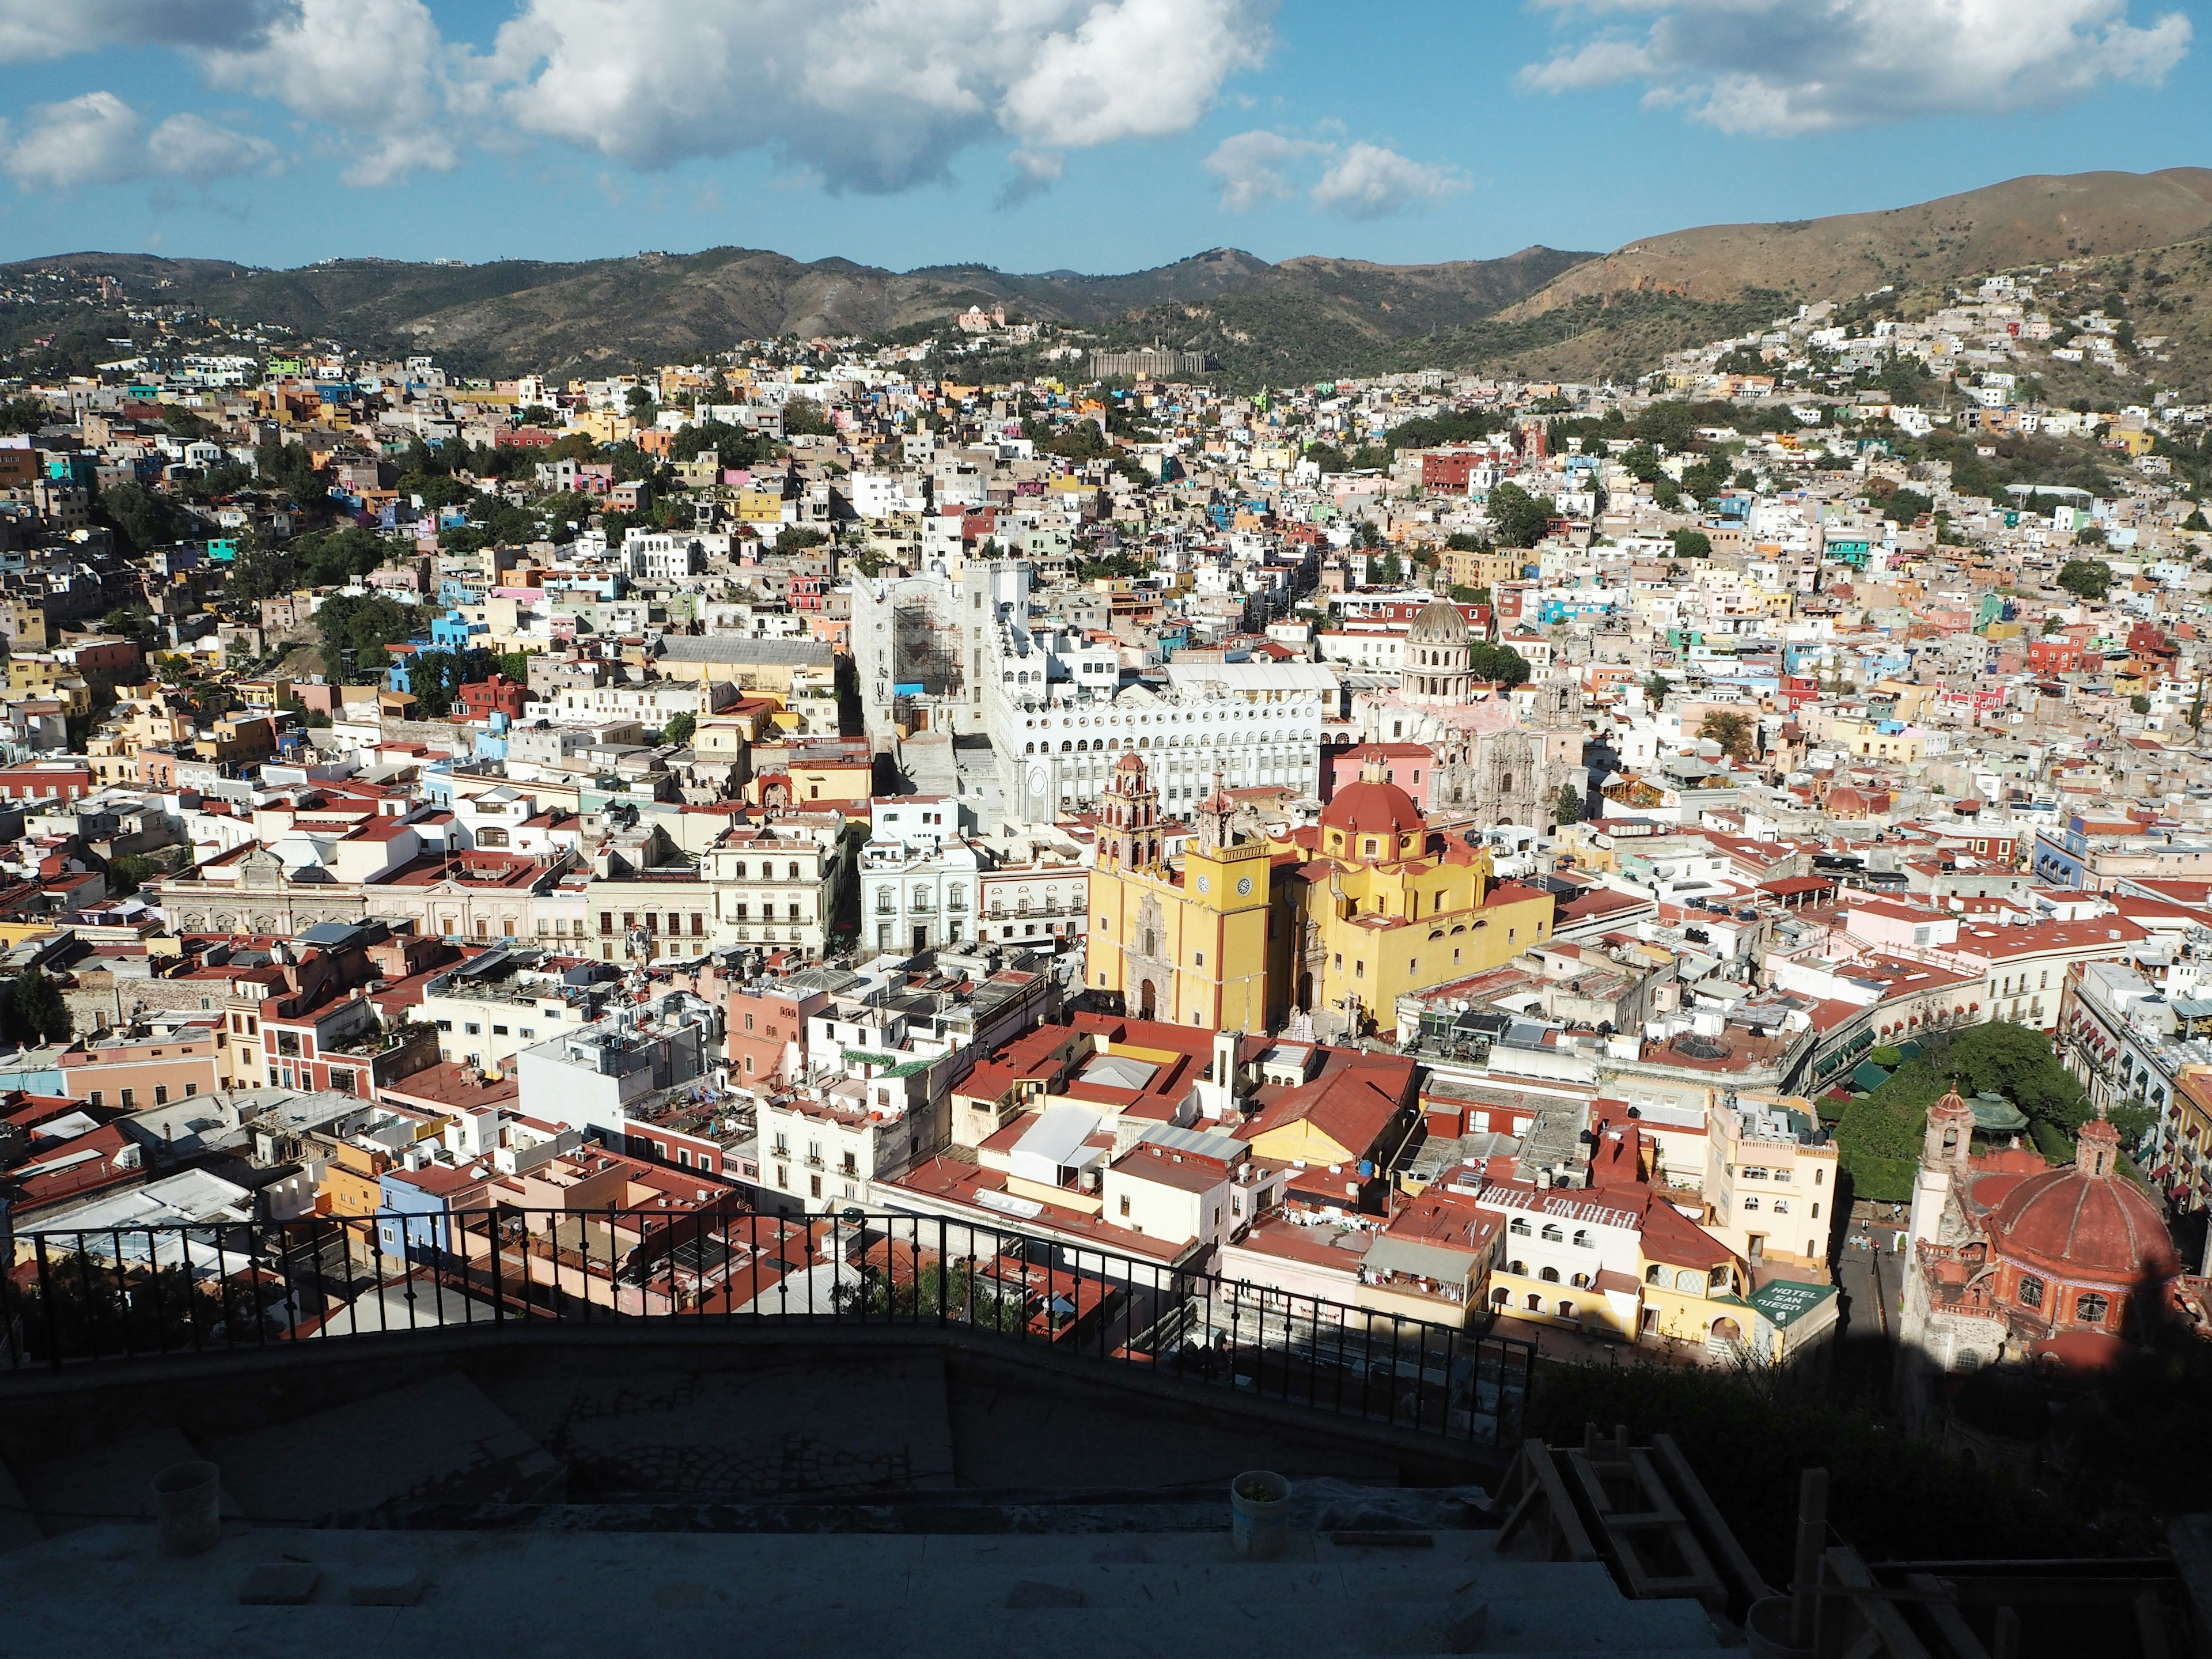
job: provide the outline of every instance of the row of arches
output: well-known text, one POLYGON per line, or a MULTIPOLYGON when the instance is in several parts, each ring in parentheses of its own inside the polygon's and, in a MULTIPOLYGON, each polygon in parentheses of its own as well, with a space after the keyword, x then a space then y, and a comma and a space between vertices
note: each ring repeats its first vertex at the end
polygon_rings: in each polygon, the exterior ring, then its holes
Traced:
MULTIPOLYGON (((1118 753, 1130 750, 1145 750, 1215 746, 1218 739, 1200 738, 1198 734, 1166 734, 1155 742, 1150 737, 1140 737, 1133 741, 1124 738, 1102 738, 1098 739, 1061 739, 1059 754, 1118 753)), ((1277 731, 1246 734, 1243 744, 1284 744, 1299 742, 1295 734, 1277 731)), ((1054 753, 1049 739, 1025 744, 1024 756, 1054 753)))

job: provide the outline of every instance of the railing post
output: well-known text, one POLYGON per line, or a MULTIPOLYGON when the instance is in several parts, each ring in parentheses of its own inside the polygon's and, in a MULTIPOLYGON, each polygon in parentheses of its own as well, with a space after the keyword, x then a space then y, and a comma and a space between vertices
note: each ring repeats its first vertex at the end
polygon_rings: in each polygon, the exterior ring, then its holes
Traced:
POLYGON ((46 1331, 50 1365, 57 1371, 62 1370, 62 1355, 56 1329, 54 1297, 45 1233, 34 1235, 38 1279, 40 1285, 42 1321, 46 1331))
POLYGON ((88 1358, 96 1359, 100 1358, 97 1320, 94 1313, 95 1299, 94 1285, 83 1232, 80 1229, 72 1234, 79 1271, 80 1285, 85 1299, 87 1334, 90 1350, 88 1358))

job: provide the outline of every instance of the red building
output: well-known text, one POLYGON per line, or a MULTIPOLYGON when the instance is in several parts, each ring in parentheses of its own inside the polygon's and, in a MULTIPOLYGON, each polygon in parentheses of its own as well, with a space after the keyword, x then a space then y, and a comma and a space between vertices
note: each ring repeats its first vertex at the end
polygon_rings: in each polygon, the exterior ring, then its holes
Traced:
POLYGON ((51 799, 76 800, 93 792, 94 777, 89 768, 70 762, 35 762, 0 769, 0 798, 17 802, 51 799))
POLYGON ((504 714, 511 723, 520 720, 530 695, 528 687, 495 672, 486 681, 465 684, 458 689, 457 700, 462 717, 469 721, 487 720, 495 714, 504 714))
POLYGON ((1421 456, 1423 489, 1463 495, 1468 492, 1473 470, 1487 458, 1470 452, 1440 451, 1425 453, 1421 456))

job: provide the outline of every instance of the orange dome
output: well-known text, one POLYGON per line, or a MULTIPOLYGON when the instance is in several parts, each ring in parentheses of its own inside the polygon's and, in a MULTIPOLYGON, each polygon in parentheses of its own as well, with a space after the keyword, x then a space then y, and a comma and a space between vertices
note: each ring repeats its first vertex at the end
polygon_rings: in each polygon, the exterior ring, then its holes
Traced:
POLYGON ((2150 1273, 2165 1278, 2179 1270, 2170 1235, 2153 1200, 2112 1166, 2118 1135, 2101 1118, 2083 1126, 2077 1163, 2021 1180, 1999 1203, 1990 1217, 2001 1254, 2060 1277, 2079 1277, 2130 1285, 2150 1273))
POLYGON ((1425 821, 1419 808, 1404 790, 1391 783, 1362 779, 1339 791, 1324 809, 1321 820, 1322 827, 1349 834, 1397 836, 1425 830, 1425 821))
POLYGON ((1115 769, 1118 772, 1143 773, 1146 769, 1145 763, 1137 751, 1133 749, 1123 752, 1115 763, 1115 769))

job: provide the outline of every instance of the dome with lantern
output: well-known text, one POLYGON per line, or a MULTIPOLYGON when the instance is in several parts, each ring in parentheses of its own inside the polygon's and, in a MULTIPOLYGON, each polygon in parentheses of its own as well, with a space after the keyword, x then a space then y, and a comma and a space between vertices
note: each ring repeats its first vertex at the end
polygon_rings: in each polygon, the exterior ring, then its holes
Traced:
POLYGON ((1380 763, 1369 763, 1359 780, 1339 790, 1324 808, 1320 821, 1322 849, 1327 855, 1350 860, 1401 860, 1418 856, 1425 848, 1427 829, 1424 814, 1406 791, 1384 779, 1380 763))

